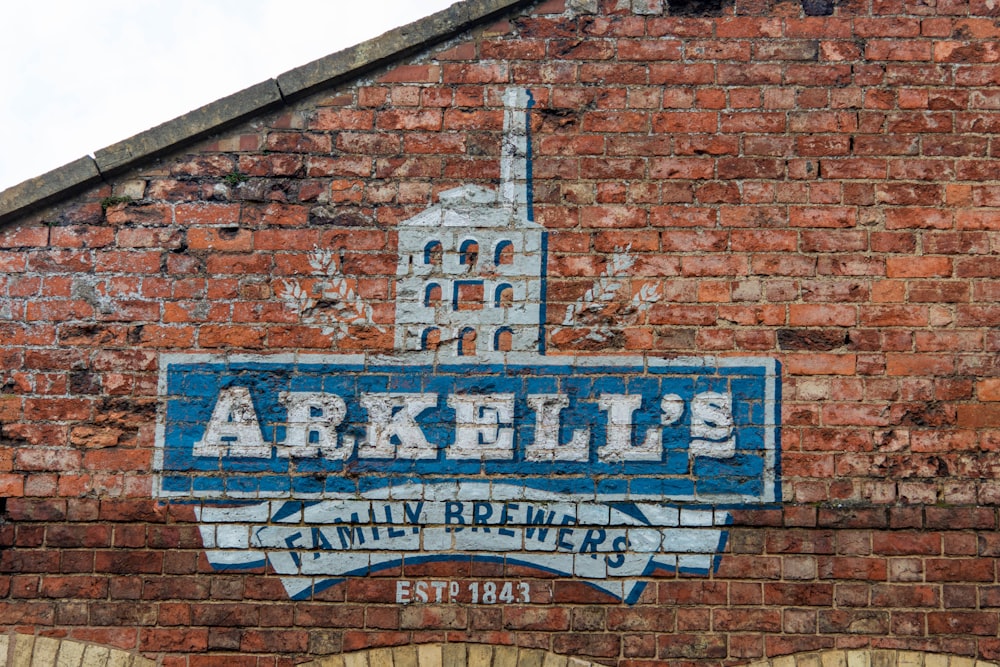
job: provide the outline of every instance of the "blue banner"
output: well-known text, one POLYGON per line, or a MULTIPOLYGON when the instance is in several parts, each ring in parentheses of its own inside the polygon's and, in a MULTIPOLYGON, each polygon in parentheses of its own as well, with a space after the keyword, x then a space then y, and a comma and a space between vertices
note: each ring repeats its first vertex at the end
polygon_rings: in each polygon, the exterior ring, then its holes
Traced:
POLYGON ((163 495, 197 497, 351 497, 394 486, 436 482, 493 483, 582 498, 631 498, 720 503, 776 501, 776 432, 778 399, 775 362, 765 359, 718 359, 698 363, 606 357, 546 358, 542 364, 441 364, 330 356, 286 362, 264 358, 242 361, 180 355, 167 359, 163 379, 166 407, 160 438, 163 495))

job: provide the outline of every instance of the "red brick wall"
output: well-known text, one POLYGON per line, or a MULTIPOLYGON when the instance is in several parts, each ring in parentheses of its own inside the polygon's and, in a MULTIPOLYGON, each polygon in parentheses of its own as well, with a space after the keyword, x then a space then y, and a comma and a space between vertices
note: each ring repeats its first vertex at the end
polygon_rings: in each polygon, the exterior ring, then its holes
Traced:
POLYGON ((543 648, 614 664, 735 664, 807 650, 868 647, 940 651, 992 660, 1000 658, 1000 586, 997 582, 1000 420, 1000 259, 1000 195, 996 163, 1000 117, 1000 29, 992 2, 860 0, 841 3, 830 16, 805 16, 799 4, 738 2, 710 15, 643 14, 604 0, 600 14, 573 14, 555 0, 233 130, 0 229, 0 493, 7 499, 0 534, 0 627, 98 642, 164 657, 164 664, 292 664, 316 655, 413 642, 470 640, 543 648), (471 563, 421 566, 347 581, 306 602, 291 602, 268 570, 221 574, 208 567, 191 507, 152 500, 159 354, 168 352, 391 351, 397 223, 435 204, 437 193, 466 183, 497 184, 503 92, 509 85, 530 89, 535 215, 549 231, 548 323, 553 330, 623 248, 635 257, 624 288, 592 322, 612 325, 613 334, 595 345, 570 330, 547 341, 551 352, 762 356, 782 362, 781 506, 738 513, 717 572, 704 577, 657 574, 635 605, 624 605, 570 578, 471 563), (358 295, 372 306, 372 321, 339 338, 301 319, 280 296, 284 278, 309 274, 308 253, 315 247, 335 248, 358 295), (395 579, 444 576, 466 580, 530 580, 538 592, 531 606, 396 605, 395 579), (663 296, 644 313, 628 311, 629 297, 645 283, 663 296))

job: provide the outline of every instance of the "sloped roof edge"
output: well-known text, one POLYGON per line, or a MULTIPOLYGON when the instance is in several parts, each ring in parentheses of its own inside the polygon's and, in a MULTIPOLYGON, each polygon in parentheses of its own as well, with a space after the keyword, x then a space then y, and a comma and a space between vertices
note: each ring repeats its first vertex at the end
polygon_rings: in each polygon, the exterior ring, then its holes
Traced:
POLYGON ((41 208, 96 184, 108 177, 169 151, 176 150, 255 115, 288 104, 325 86, 335 85, 359 77, 366 72, 450 38, 478 24, 516 7, 532 4, 539 0, 462 0, 441 11, 356 45, 313 61, 199 108, 95 152, 93 157, 86 156, 0 192, 0 223, 41 208))

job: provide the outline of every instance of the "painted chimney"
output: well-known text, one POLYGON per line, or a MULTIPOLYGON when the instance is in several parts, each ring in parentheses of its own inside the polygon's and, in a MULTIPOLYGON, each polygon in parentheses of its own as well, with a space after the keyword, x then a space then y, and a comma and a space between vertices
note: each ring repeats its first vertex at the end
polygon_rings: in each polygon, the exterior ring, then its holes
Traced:
POLYGON ((528 111, 533 102, 530 92, 522 88, 508 88, 504 94, 504 121, 501 151, 501 173, 500 202, 504 207, 512 209, 523 217, 530 219, 529 199, 528 190, 530 175, 528 171, 529 160, 528 111))

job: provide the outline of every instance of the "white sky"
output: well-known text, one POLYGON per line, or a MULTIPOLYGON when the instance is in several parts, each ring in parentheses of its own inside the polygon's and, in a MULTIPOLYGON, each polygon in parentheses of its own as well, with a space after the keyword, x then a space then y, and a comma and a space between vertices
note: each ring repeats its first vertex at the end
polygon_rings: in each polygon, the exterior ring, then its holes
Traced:
POLYGON ((456 0, 10 0, 5 2, 0 29, 0 191, 196 108, 315 59, 360 42, 449 6, 456 0))

